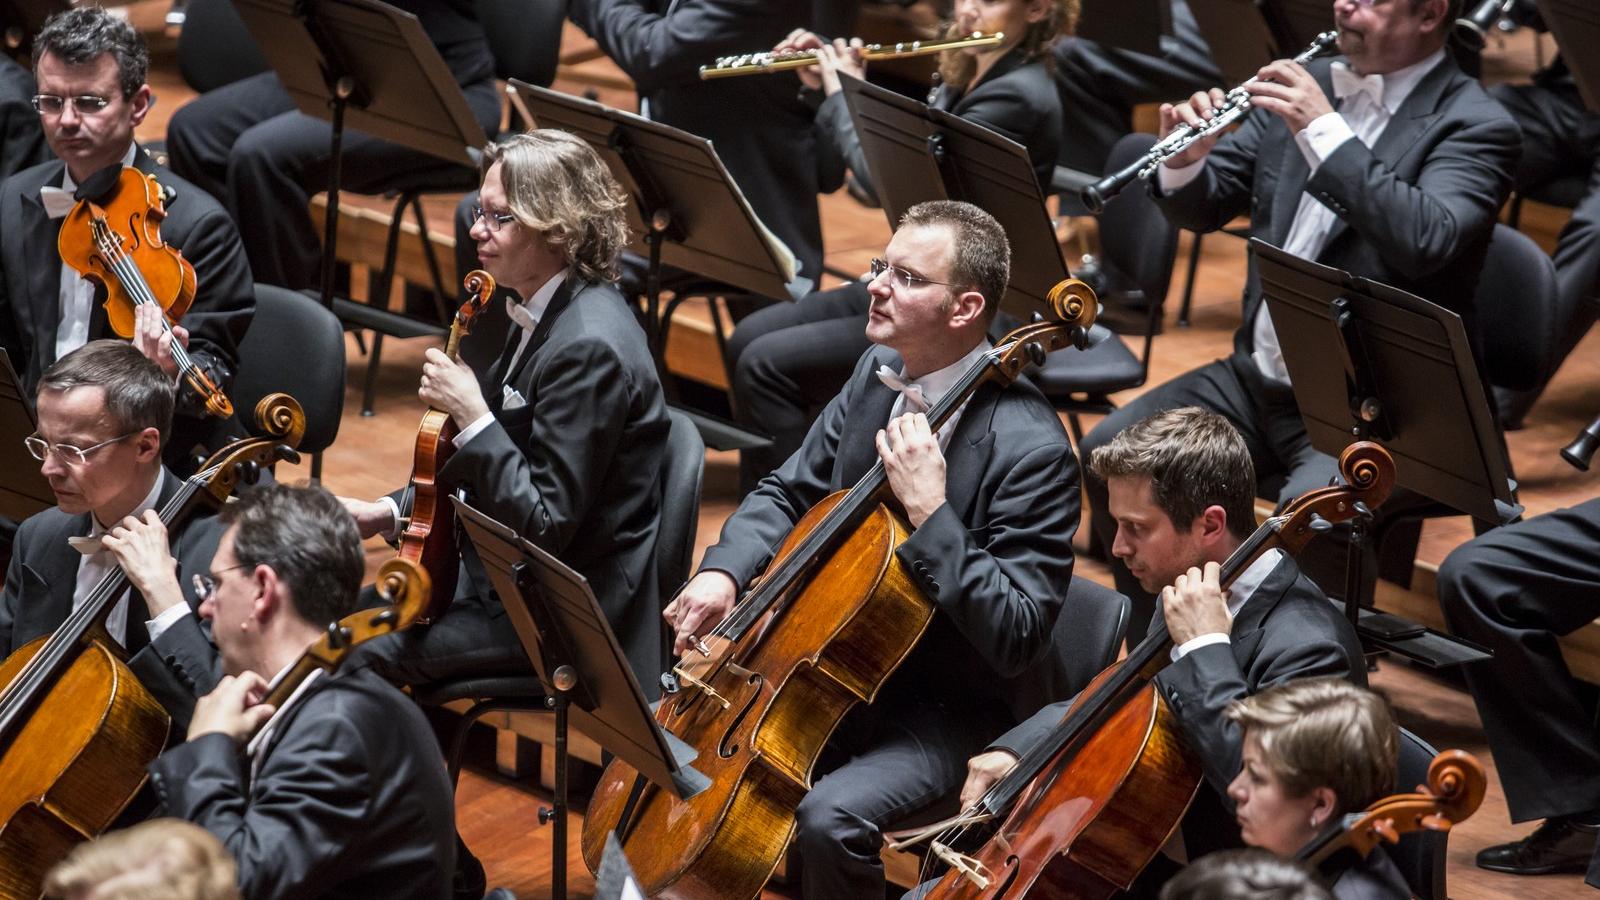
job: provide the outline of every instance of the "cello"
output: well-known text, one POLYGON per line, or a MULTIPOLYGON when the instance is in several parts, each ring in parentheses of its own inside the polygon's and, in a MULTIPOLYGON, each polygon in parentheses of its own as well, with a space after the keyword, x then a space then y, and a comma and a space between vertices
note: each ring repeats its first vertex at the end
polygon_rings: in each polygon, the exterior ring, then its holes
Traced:
MULTIPOLYGON (((447 412, 430 407, 419 425, 410 484, 413 493, 412 510, 399 541, 399 558, 418 563, 431 579, 429 599, 417 620, 425 624, 442 614, 454 597, 457 581, 459 554, 456 544, 454 511, 438 479, 438 473, 454 452, 453 439, 460 429, 447 412)), ((473 320, 487 305, 496 288, 495 278, 484 270, 472 270, 464 280, 464 288, 473 295, 460 306, 453 320, 444 353, 453 361, 459 360, 460 339, 470 333, 473 320)))
MULTIPOLYGON (((889 505, 885 466, 881 460, 850 489, 826 497, 804 514, 777 551, 762 578, 675 669, 656 717, 662 728, 699 751, 694 764, 712 784, 687 800, 654 786, 619 759, 608 765, 585 818, 581 849, 591 870, 597 869, 608 836, 616 833, 646 894, 678 898, 743 898, 756 896, 779 861, 796 828, 795 808, 809 788, 813 765, 840 719, 857 703, 867 703, 914 648, 935 613, 894 551, 912 529, 889 505)), ((1026 364, 1070 343, 1083 347, 1097 306, 1092 290, 1071 278, 1049 292, 1056 320, 1035 322, 1013 331, 975 363, 927 414, 930 428, 936 430, 984 383, 1014 381, 1026 364)))
MULTIPOLYGON (((106 632, 105 620, 129 586, 121 567, 111 570, 56 631, 22 646, 0 665, 0 898, 40 897, 45 872, 77 843, 101 833, 129 803, 146 779, 146 766, 163 750, 171 719, 127 667, 125 650, 106 632)), ((305 418, 298 404, 285 394, 273 394, 261 400, 256 412, 268 437, 239 440, 218 451, 159 511, 162 522, 173 531, 204 507, 222 506, 241 483, 254 480, 260 469, 282 459, 297 459, 292 448, 304 433, 305 418)))
MULTIPOLYGON (((952 866, 924 898, 951 898, 1106 897, 1128 888, 1177 828, 1202 779, 1201 765, 1184 741, 1176 718, 1152 681, 1169 660, 1172 640, 1162 623, 1154 623, 1148 636, 1123 659, 1098 675, 1071 706, 1061 724, 970 807, 951 819, 903 836, 890 845, 898 849, 935 835, 932 853, 952 866), (999 828, 970 857, 952 849, 978 826, 1004 818, 999 828)), ((1372 442, 1356 442, 1342 453, 1338 464, 1345 483, 1308 492, 1262 524, 1222 563, 1220 580, 1224 588, 1271 548, 1296 554, 1317 534, 1331 529, 1332 524, 1366 514, 1386 497, 1394 484, 1394 462, 1386 450, 1372 442)))
MULTIPOLYGON (((58 250, 63 262, 106 291, 104 306, 110 327, 120 337, 131 340, 136 328, 135 308, 152 304, 163 309, 162 326, 167 335, 191 306, 197 287, 194 269, 178 250, 160 240, 159 223, 165 218, 164 191, 154 176, 128 166, 103 170, 88 179, 80 192, 83 196, 67 214, 58 235, 58 250), (125 224, 125 233, 116 229, 125 224)), ((232 402, 173 336, 171 350, 181 381, 202 397, 207 414, 224 420, 233 414, 232 402)))

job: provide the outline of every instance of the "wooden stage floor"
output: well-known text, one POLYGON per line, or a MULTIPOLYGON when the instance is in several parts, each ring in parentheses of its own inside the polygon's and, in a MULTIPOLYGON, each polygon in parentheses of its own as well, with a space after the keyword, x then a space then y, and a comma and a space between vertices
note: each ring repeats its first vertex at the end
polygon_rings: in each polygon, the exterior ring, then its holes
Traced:
MULTIPOLYGON (((1577 876, 1518 879, 1480 871, 1471 865, 1472 854, 1485 845, 1519 837, 1528 828, 1509 824, 1502 793, 1470 697, 1453 685, 1385 659, 1374 682, 1394 703, 1403 723, 1439 747, 1459 747, 1477 754, 1491 769, 1490 793, 1478 815, 1458 829, 1451 842, 1450 883, 1454 897, 1531 899, 1576 896, 1583 888, 1577 876)), ((350 376, 339 440, 325 455, 324 483, 335 492, 371 499, 404 483, 409 473, 413 438, 422 407, 415 395, 421 356, 429 340, 388 341, 379 378, 377 416, 360 417, 358 384, 366 366, 352 339, 347 342, 350 376)), ((1595 493, 1594 476, 1576 472, 1558 459, 1556 452, 1600 410, 1600 337, 1591 334, 1572 356, 1523 430, 1510 436, 1511 451, 1530 515, 1586 499, 1595 493)), ((543 799, 526 787, 469 771, 463 778, 457 809, 462 834, 487 865, 491 886, 507 886, 524 898, 549 897, 549 830, 536 825, 535 809, 543 799)), ((1225 354, 1239 317, 1239 295, 1243 282, 1245 243, 1228 236, 1207 238, 1196 288, 1192 327, 1176 328, 1169 313, 1166 333, 1157 339, 1151 374, 1153 384, 1225 354)), ((829 263, 860 271, 887 239, 888 230, 880 211, 865 209, 841 194, 822 199, 829 263)), ((729 453, 708 452, 697 552, 711 542, 736 501, 736 459, 729 453)), ((177 77, 170 41, 153 39, 154 82, 162 99, 139 133, 144 140, 159 138, 172 111, 193 95, 177 77)), ((1465 519, 1430 521, 1424 535, 1421 558, 1435 564, 1472 533, 1465 519)), ((1532 43, 1519 38, 1494 50, 1490 73, 1510 74, 1531 69, 1532 43)), ((1531 204, 1524 215, 1524 229, 1549 248, 1565 214, 1531 204)), ((586 896, 592 885, 574 848, 570 858, 574 896, 586 896)), ((434 229, 447 231, 453 197, 429 205, 434 229)), ((1190 238, 1186 235, 1168 307, 1174 310, 1182 285, 1182 262, 1190 238)), ((145 1, 131 8, 141 24, 166 7, 145 1)), ((393 551, 375 540, 367 548, 372 569, 393 551)), ((1105 567, 1084 561, 1079 573, 1109 581, 1105 567)), ((308 466, 281 470, 279 477, 293 482, 310 476, 308 466)), ((584 71, 618 74, 605 60, 580 66, 584 71)), ((584 85, 566 71, 557 86, 576 91, 584 85)), ((621 103, 620 91, 602 90, 602 99, 621 103)), ((585 42, 568 26, 569 46, 585 42)), ((776 889, 769 896, 790 896, 776 889)))

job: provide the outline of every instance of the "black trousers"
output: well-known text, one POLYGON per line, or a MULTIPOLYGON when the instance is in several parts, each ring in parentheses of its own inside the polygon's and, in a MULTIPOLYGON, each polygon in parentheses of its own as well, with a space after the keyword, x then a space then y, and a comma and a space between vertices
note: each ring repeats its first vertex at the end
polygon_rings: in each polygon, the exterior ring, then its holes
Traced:
MULTIPOLYGON (((166 137, 172 170, 213 194, 229 210, 238 226, 256 281, 299 290, 320 285, 321 243, 308 209, 310 195, 324 189, 328 178, 330 127, 326 121, 301 114, 275 74, 268 71, 206 93, 174 112, 166 137)), ((444 173, 462 166, 348 129, 342 143, 342 184, 346 190, 368 193, 386 191, 401 174, 411 182, 433 171, 444 173)), ((489 135, 497 129, 501 109, 492 79, 462 87, 475 118, 489 135)))
POLYGON ((918 701, 901 696, 883 697, 872 707, 857 707, 841 724, 817 766, 823 773, 797 808, 798 828, 794 845, 800 857, 802 895, 809 900, 880 900, 885 894, 885 881, 880 855, 882 833, 958 789, 965 779, 967 759, 978 753, 1010 724, 1000 713, 982 714, 929 699, 918 701))
MULTIPOLYGON (((1506 794, 1511 820, 1520 821, 1600 811, 1600 736, 1596 732, 1593 707, 1568 669, 1557 640, 1600 617, 1600 498, 1492 530, 1452 552, 1438 571, 1438 597, 1452 632, 1493 650, 1493 659, 1465 669, 1506 794)), ((1590 865, 1587 883, 1600 888, 1599 852, 1590 865)))
POLYGON ((1162 38, 1162 55, 1153 56, 1107 46, 1095 41, 1069 37, 1058 42, 1054 49, 1056 79, 1065 117, 1065 132, 1061 147, 1061 164, 1084 172, 1097 173, 1104 171, 1108 154, 1116 141, 1133 130, 1132 111, 1139 103, 1183 100, 1197 91, 1215 87, 1227 88, 1185 0, 1172 0, 1173 36, 1162 38))
POLYGON ((399 686, 416 685, 459 680, 471 677, 533 676, 534 670, 503 607, 492 597, 465 596, 457 598, 446 612, 429 625, 417 625, 403 631, 370 640, 355 652, 350 664, 370 666, 379 676, 399 686))
MULTIPOLYGON (((1554 254, 1558 291, 1559 353, 1550 375, 1587 332, 1600 312, 1600 115, 1587 111, 1573 84, 1497 85, 1489 91, 1509 111, 1523 131, 1523 150, 1516 175, 1516 187, 1520 192, 1558 178, 1586 177, 1587 189, 1558 238, 1554 254)), ((1522 410, 1514 409, 1506 411, 1515 418, 1522 410)), ((1534 397, 1527 397, 1522 405, 1524 410, 1534 397)))
POLYGON ((816 413, 843 388, 860 357, 871 346, 864 333, 870 300, 865 283, 854 282, 836 289, 814 293, 795 303, 780 303, 756 311, 742 319, 728 341, 727 352, 732 378, 735 417, 741 424, 774 438, 770 447, 741 451, 740 476, 741 495, 749 492, 764 477, 799 449, 816 413))
MULTIPOLYGON (((1084 463, 1083 490, 1091 505, 1090 525, 1104 548, 1112 549, 1117 527, 1107 508, 1108 494, 1106 483, 1093 474, 1091 461, 1094 450, 1109 443, 1122 429, 1159 412, 1189 406, 1199 407, 1223 415, 1240 431, 1255 467, 1258 496, 1276 497, 1280 505, 1314 488, 1325 487, 1337 472, 1336 460, 1312 447, 1290 388, 1266 384, 1252 361, 1237 353, 1189 372, 1147 391, 1100 422, 1083 440, 1079 454, 1084 463)), ((1111 566, 1118 590, 1132 598, 1133 606, 1129 626, 1130 643, 1145 635, 1155 606, 1156 596, 1143 590, 1124 564, 1115 559, 1111 566)), ((1343 560, 1343 553, 1334 554, 1337 558, 1319 567, 1301 557, 1302 569, 1309 573, 1334 570, 1343 560)))

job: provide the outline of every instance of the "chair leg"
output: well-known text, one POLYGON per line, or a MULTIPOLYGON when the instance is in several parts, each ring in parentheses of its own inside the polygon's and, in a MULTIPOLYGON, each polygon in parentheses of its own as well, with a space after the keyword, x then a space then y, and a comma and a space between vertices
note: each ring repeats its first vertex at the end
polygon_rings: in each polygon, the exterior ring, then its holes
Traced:
POLYGON ((311 463, 311 473, 310 480, 313 485, 320 485, 322 480, 322 470, 323 454, 320 452, 312 454, 311 463))
POLYGON ((1186 283, 1177 321, 1178 326, 1188 327, 1190 323, 1190 313, 1202 243, 1202 235, 1196 231, 1192 236, 1192 241, 1187 266, 1186 283))
POLYGON ((371 351, 368 358, 366 373, 364 379, 364 386, 361 413, 362 417, 371 417, 375 415, 374 407, 375 385, 380 362, 384 336, 381 332, 374 331, 371 351))
POLYGON ((1507 224, 1514 230, 1519 230, 1520 226, 1520 219, 1523 201, 1523 195, 1519 192, 1514 192, 1508 209, 1507 224))

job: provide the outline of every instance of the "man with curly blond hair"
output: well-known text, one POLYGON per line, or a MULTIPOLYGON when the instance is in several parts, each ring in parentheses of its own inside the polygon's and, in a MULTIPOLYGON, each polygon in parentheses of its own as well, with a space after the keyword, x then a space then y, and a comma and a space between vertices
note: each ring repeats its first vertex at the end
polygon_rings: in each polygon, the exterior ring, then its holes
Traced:
MULTIPOLYGON (((472 229, 480 265, 515 296, 506 302, 512 328, 499 358, 481 374, 437 349, 428 349, 418 394, 426 404, 449 413, 460 433, 440 476, 447 490, 465 489, 470 503, 582 573, 599 599, 642 684, 651 690, 662 670, 657 579, 653 558, 659 514, 659 479, 669 431, 662 391, 643 331, 615 284, 620 253, 628 240, 624 194, 593 149, 569 133, 545 128, 488 146, 485 173, 472 229)), ((470 553, 454 604, 433 625, 386 639, 371 651, 375 667, 393 681, 417 683, 470 674, 531 672, 529 663, 481 566, 470 553)), ((345 500, 364 536, 398 534, 412 499, 403 491, 371 502, 345 500)))

